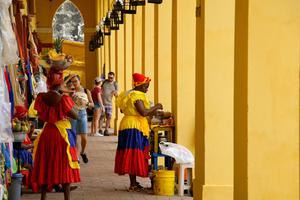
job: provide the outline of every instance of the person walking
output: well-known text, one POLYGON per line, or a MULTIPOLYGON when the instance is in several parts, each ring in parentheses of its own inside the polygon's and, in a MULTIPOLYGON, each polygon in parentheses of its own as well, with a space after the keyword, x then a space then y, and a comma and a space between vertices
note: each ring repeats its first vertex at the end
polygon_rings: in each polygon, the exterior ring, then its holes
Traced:
POLYGON ((151 107, 150 102, 146 94, 151 79, 141 74, 135 73, 133 75, 133 89, 120 94, 117 99, 117 105, 124 114, 124 116, 120 123, 118 135, 118 144, 115 159, 115 163, 114 172, 120 175, 129 174, 130 186, 128 191, 139 191, 144 188, 136 181, 136 177, 148 177, 148 159, 150 158, 149 153, 149 143, 148 139, 150 130, 146 116, 153 116, 158 110, 164 107, 159 103, 151 107))
POLYGON ((105 114, 102 114, 100 121, 100 128, 99 133, 102 134, 102 127, 104 119, 105 117, 105 125, 104 136, 108 136, 109 135, 108 130, 109 129, 112 115, 113 108, 112 104, 112 100, 113 96, 117 97, 118 93, 118 85, 116 81, 114 81, 115 76, 114 72, 109 72, 108 75, 108 79, 105 80, 102 84, 102 96, 103 104, 105 108, 105 114))
POLYGON ((55 185, 63 185, 64 197, 65 200, 70 200, 70 183, 80 182, 80 177, 78 159, 75 146, 76 136, 74 132, 72 132, 69 118, 77 119, 78 115, 74 109, 74 103, 70 97, 60 93, 62 93, 60 89, 63 82, 63 74, 62 70, 67 68, 68 63, 70 63, 71 58, 66 57, 64 62, 58 62, 56 65, 52 64, 47 79, 48 93, 39 93, 36 99, 34 107, 37 110, 39 118, 43 120, 46 123, 42 131, 35 140, 33 154, 34 164, 32 172, 32 182, 41 186, 41 200, 45 200, 47 189, 51 188, 55 185), (63 63, 63 66, 59 66, 63 63))
POLYGON ((102 112, 106 111, 105 110, 102 100, 102 95, 101 97, 102 92, 101 85, 102 80, 100 77, 96 77, 95 80, 95 85, 92 91, 91 91, 93 102, 94 102, 93 117, 91 128, 91 136, 103 136, 102 134, 98 133, 97 133, 100 117, 102 112))
POLYGON ((75 109, 78 113, 78 119, 72 119, 71 122, 73 131, 75 131, 77 136, 77 151, 81 153, 80 154, 84 163, 88 163, 88 159, 87 155, 85 151, 87 144, 88 122, 87 117, 87 113, 86 108, 89 107, 93 107, 94 105, 91 95, 90 91, 84 88, 81 84, 79 75, 72 75, 72 77, 70 80, 72 84, 74 89, 74 93, 72 94, 72 98, 75 103, 75 109), (81 142, 79 144, 79 138, 81 142), (80 145, 81 149, 79 150, 80 145))

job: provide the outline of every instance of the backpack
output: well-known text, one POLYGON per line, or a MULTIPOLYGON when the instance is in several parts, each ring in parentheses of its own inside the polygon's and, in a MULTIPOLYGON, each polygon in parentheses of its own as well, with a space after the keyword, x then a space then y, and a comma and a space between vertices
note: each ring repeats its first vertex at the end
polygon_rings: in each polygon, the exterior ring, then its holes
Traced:
MULTIPOLYGON (((118 87, 116 81, 112 82, 114 83, 115 90, 118 90, 118 87)), ((108 82, 108 80, 106 78, 101 85, 101 89, 102 88, 104 84, 108 82)))

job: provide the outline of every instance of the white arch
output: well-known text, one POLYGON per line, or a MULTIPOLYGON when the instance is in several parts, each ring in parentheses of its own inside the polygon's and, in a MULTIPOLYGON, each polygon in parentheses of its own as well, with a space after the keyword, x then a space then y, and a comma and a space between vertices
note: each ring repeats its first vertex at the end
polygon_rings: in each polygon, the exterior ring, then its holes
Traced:
POLYGON ((52 27, 53 32, 52 33, 53 38, 61 37, 67 40, 78 41, 83 42, 84 40, 84 19, 82 13, 81 13, 79 8, 71 1, 70 0, 66 0, 58 7, 54 15, 53 14, 52 27), (63 5, 67 5, 65 4, 69 4, 76 9, 74 11, 69 13, 63 12, 59 13, 59 12, 63 5), (79 19, 79 23, 77 27, 76 28, 76 24, 71 24, 72 20, 68 19, 65 18, 71 17, 71 13, 74 13, 74 15, 78 15, 78 13, 80 17, 75 19, 79 19), (66 15, 59 18, 57 18, 58 14, 64 14, 66 15), (62 23, 57 24, 56 20, 62 20, 62 23), (60 32, 59 32, 55 29, 59 29, 62 31, 60 32), (77 30, 77 34, 73 32, 77 30), (81 26, 83 27, 78 27, 81 26))

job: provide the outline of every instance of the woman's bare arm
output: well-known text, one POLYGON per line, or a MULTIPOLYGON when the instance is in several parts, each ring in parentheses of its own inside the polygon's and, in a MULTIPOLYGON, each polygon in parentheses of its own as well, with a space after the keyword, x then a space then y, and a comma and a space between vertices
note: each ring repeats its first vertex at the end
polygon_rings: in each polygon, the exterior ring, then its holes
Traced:
POLYGON ((154 115, 155 113, 158 109, 162 109, 163 108, 161 104, 159 103, 149 109, 145 108, 144 104, 142 100, 137 100, 134 105, 135 105, 136 108, 139 113, 140 114, 145 117, 146 116, 154 115))
POLYGON ((89 104, 87 105, 90 107, 94 107, 94 103, 92 98, 90 90, 86 89, 87 93, 88 101, 89 104))

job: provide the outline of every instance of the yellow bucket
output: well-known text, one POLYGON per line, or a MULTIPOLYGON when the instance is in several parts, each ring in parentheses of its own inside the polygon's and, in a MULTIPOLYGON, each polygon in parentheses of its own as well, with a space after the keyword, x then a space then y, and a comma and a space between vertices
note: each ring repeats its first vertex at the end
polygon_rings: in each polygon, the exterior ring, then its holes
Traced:
POLYGON ((154 171, 154 185, 153 183, 154 194, 159 195, 169 196, 173 196, 174 195, 175 179, 175 171, 171 170, 161 170, 157 171, 154 171))

